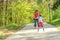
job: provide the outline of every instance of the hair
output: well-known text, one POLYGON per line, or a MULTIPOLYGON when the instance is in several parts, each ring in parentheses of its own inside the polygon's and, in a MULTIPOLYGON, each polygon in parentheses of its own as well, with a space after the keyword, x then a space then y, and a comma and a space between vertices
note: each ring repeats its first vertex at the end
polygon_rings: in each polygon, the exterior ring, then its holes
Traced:
POLYGON ((35 13, 39 11, 37 10, 35 10, 35 13))
POLYGON ((38 16, 43 16, 41 14, 38 16))
POLYGON ((35 12, 38 12, 38 10, 35 10, 35 12))

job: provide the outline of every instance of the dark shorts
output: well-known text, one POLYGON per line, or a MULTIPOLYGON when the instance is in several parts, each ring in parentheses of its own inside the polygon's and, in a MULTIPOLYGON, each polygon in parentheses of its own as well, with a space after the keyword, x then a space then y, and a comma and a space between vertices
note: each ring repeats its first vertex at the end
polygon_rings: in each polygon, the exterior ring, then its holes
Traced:
POLYGON ((38 19, 34 19, 34 22, 38 22, 38 19))

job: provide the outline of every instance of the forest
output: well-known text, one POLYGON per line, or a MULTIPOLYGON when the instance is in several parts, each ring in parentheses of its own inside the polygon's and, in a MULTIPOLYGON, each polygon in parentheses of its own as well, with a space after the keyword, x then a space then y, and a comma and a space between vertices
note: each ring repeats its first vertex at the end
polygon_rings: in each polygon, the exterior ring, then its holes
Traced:
POLYGON ((22 29, 25 25, 29 23, 33 23, 35 21, 33 19, 35 9, 36 10, 38 10, 39 14, 41 14, 44 18, 45 20, 44 21, 46 22, 57 26, 57 28, 60 28, 60 0, 0 0, 0 30, 4 29, 13 30, 18 30, 22 29))

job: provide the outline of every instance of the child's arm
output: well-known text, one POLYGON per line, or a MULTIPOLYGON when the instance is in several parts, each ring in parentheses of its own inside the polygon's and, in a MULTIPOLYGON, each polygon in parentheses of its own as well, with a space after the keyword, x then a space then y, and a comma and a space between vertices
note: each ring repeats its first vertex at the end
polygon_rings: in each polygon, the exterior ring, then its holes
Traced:
POLYGON ((42 18, 43 22, 45 21, 45 18, 42 18))
POLYGON ((44 23, 46 19, 47 18, 43 18, 44 23))

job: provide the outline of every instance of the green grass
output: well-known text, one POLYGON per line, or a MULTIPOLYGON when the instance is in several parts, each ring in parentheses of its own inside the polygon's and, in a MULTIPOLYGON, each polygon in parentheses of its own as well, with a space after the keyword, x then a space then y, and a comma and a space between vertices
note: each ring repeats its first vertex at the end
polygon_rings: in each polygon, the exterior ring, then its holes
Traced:
POLYGON ((0 40, 3 40, 4 39, 4 35, 3 37, 1 30, 0 33, 0 40))
POLYGON ((19 26, 15 24, 11 24, 4 26, 0 26, 0 40, 3 40, 10 35, 11 35, 17 31, 23 28, 25 24, 20 26, 19 26))
POLYGON ((51 23, 55 25, 60 25, 60 20, 58 19, 54 20, 51 22, 51 23))
POLYGON ((57 26, 57 29, 60 30, 60 26, 57 26))
POLYGON ((13 34, 14 32, 15 34, 15 32, 4 29, 2 30, 0 30, 0 40, 2 40, 7 39, 5 38, 13 34))
POLYGON ((60 30, 60 19, 56 19, 54 20, 48 23, 55 25, 58 30, 60 30))

